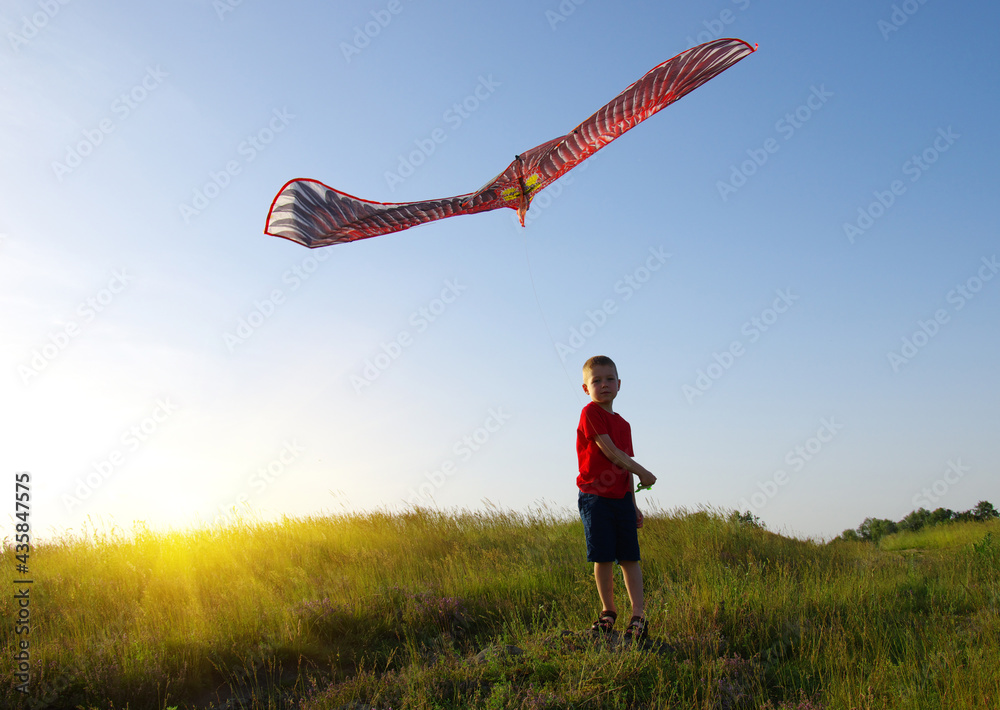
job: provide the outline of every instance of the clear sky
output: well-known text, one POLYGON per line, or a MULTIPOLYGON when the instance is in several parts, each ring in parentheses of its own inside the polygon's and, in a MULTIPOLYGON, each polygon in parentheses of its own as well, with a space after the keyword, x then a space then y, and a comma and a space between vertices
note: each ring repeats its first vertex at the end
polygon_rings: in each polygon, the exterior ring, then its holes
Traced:
POLYGON ((995 3, 930 1, 814 3, 748 0, 678 3, 581 0, 305 2, 206 0, 127 4, 95 0, 12 0, 0 12, 0 315, 2 388, 0 470, 10 483, 5 509, 13 516, 14 473, 31 472, 31 521, 37 538, 94 527, 180 527, 222 520, 237 507, 265 519, 422 505, 451 509, 575 510, 575 429, 584 398, 579 368, 594 353, 615 358, 623 384, 615 409, 632 423, 636 458, 660 478, 644 499, 655 506, 752 510, 773 531, 825 540, 871 516, 898 519, 918 507, 966 510, 984 498, 1000 505, 1000 313, 996 29, 1000 12, 995 3), (262 234, 269 203, 287 179, 309 176, 356 196, 391 203, 472 192, 505 168, 516 153, 565 133, 654 66, 697 43, 739 36, 759 51, 622 137, 536 197, 523 230, 510 210, 449 219, 366 241, 314 250, 262 234))

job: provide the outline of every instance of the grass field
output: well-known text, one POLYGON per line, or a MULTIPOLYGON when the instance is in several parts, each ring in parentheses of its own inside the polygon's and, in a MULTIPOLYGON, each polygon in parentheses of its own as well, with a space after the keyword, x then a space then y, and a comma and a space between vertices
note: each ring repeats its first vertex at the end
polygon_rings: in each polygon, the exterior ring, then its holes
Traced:
MULTIPOLYGON (((305 710, 432 708, 626 708, 783 709, 997 708, 1000 696, 1000 522, 947 526, 883 539, 880 545, 840 542, 824 544, 781 537, 721 513, 679 511, 650 513, 640 538, 651 633, 661 643, 652 648, 608 649, 584 634, 599 609, 578 520, 548 513, 440 513, 421 510, 407 514, 298 519, 272 523, 246 521, 229 527, 165 535, 142 530, 64 540, 33 548, 30 599, 30 681, 27 695, 17 691, 18 637, 11 622, 0 630, 0 706, 7 708, 301 708, 305 710)), ((1 579, 6 590, 14 589, 13 549, 8 541, 1 579)), ((0 599, 4 619, 15 619, 19 603, 7 592, 0 599)))

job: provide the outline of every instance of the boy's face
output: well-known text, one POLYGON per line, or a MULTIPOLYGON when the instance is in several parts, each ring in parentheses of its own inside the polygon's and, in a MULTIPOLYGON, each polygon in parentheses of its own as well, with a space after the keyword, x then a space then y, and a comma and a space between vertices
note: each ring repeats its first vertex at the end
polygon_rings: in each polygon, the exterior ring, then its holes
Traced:
POLYGON ((611 411, 612 403, 621 387, 615 367, 608 365, 596 365, 584 371, 584 378, 583 389, 590 396, 592 400, 606 410, 611 411))

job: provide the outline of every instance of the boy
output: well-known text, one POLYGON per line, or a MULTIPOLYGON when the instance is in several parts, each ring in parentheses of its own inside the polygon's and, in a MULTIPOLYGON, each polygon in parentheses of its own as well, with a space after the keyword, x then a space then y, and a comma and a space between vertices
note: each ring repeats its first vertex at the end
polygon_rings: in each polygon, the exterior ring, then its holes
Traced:
POLYGON ((643 517, 635 502, 632 490, 632 474, 637 475, 641 485, 650 486, 657 480, 655 476, 631 458, 633 454, 630 425, 619 415, 613 412, 612 404, 619 391, 621 383, 614 362, 606 356, 594 356, 583 365, 583 389, 592 400, 583 408, 577 432, 579 508, 585 531, 589 563, 594 562, 594 575, 602 607, 601 614, 592 627, 595 632, 611 632, 617 618, 614 594, 613 566, 616 560, 621 568, 632 609, 632 616, 625 633, 626 638, 641 640, 648 634, 644 613, 644 599, 637 530, 643 523, 643 517))

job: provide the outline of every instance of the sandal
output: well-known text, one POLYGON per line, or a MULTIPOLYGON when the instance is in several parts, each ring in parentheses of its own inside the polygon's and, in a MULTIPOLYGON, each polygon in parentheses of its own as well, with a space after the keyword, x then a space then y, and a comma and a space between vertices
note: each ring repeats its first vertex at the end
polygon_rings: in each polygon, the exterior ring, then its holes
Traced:
POLYGON ((598 620, 593 623, 591 631, 605 633, 610 633, 617 619, 617 614, 613 611, 605 611, 607 610, 601 612, 598 620))
POLYGON ((637 616, 633 616, 630 621, 628 626, 624 634, 627 639, 638 641, 646 639, 648 635, 648 629, 646 620, 642 617, 637 616))

